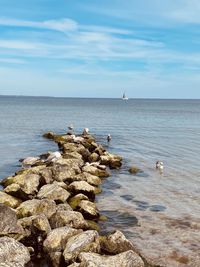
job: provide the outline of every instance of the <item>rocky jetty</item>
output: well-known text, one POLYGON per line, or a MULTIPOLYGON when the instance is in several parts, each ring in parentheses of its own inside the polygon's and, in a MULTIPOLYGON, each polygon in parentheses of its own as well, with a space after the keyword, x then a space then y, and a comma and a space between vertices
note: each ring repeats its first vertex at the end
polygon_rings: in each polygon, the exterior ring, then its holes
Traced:
POLYGON ((133 246, 119 230, 114 233, 107 236, 101 236, 99 233, 98 221, 101 217, 95 202, 95 195, 101 192, 100 186, 103 180, 110 175, 111 169, 117 169, 121 167, 122 163, 122 159, 120 156, 111 154, 102 146, 96 142, 94 137, 85 131, 82 135, 76 136, 71 134, 57 135, 50 131, 43 136, 54 141, 58 144, 59 151, 51 153, 49 152, 38 157, 32 157, 22 160, 22 168, 15 173, 15 175, 5 178, 1 183, 3 189, 0 193, 0 266, 17 266, 21 267, 30 266, 38 266, 38 261, 41 259, 45 260, 48 266, 58 267, 62 266, 81 267, 141 267, 145 266, 143 260, 135 251, 133 246))

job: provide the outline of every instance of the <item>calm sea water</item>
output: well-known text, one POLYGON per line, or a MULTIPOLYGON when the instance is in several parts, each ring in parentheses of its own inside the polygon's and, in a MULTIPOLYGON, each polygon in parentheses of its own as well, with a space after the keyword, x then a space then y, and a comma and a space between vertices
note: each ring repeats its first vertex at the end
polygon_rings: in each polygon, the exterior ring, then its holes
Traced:
POLYGON ((97 199, 99 209, 110 219, 102 224, 102 231, 109 231, 117 228, 123 230, 127 236, 131 239, 137 248, 149 261, 158 263, 162 266, 200 266, 200 162, 200 100, 135 100, 124 101, 117 99, 82 99, 26 97, 0 97, 0 179, 13 173, 18 167, 20 158, 37 155, 48 150, 56 150, 56 146, 52 142, 42 138, 43 133, 50 130, 60 133, 66 131, 68 125, 73 123, 77 132, 81 132, 84 127, 90 128, 91 133, 95 134, 99 142, 106 144, 106 137, 109 132, 113 136, 108 148, 110 152, 122 155, 125 160, 121 171, 114 171, 112 176, 103 183, 103 192, 97 199), (127 170, 131 166, 136 166, 144 171, 136 176, 130 175, 127 170), (163 175, 155 170, 156 160, 162 160, 165 166, 163 175))

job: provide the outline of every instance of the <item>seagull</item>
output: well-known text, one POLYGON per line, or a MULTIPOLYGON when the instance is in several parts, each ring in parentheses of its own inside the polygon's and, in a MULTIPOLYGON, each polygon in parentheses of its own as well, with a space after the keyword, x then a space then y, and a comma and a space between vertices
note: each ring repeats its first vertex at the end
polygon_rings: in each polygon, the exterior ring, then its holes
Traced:
POLYGON ((85 135, 89 134, 89 128, 84 128, 83 133, 83 135, 85 135))
POLYGON ((73 124, 70 124, 68 127, 69 130, 72 131, 74 130, 74 128, 73 124))
POLYGON ((164 168, 164 165, 162 161, 157 161, 156 164, 156 169, 157 169, 162 172, 164 168))
POLYGON ((112 138, 110 134, 108 134, 107 137, 107 142, 110 142, 112 138))
POLYGON ((57 151, 55 152, 50 152, 50 155, 47 157, 46 162, 54 162, 58 160, 61 156, 61 153, 57 151))

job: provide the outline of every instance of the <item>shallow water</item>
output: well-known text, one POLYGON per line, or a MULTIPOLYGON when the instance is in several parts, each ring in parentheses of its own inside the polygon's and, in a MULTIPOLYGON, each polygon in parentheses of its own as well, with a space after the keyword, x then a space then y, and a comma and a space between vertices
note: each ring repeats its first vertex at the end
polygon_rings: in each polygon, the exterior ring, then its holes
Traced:
POLYGON ((12 97, 0 97, 0 179, 13 173, 17 169, 19 164, 18 159, 33 155, 37 155, 48 150, 55 150, 56 146, 52 142, 42 138, 42 133, 49 130, 60 132, 66 131, 67 125, 73 123, 78 133, 86 126, 95 134, 99 142, 106 144, 106 136, 109 132, 113 136, 108 148, 111 152, 123 155, 124 163, 121 171, 113 171, 113 175, 106 180, 102 186, 104 192, 97 198, 98 206, 103 214, 108 215, 109 221, 101 223, 102 231, 106 232, 118 228, 122 229, 133 242, 140 252, 153 263, 158 263, 162 266, 200 266, 200 166, 199 162, 200 148, 200 100, 133 100, 125 101, 114 99, 78 99, 56 98, 12 97), (161 174, 154 169, 156 160, 163 160, 165 173, 161 174), (132 165, 137 166, 143 171, 136 176, 129 174, 127 170, 132 165))

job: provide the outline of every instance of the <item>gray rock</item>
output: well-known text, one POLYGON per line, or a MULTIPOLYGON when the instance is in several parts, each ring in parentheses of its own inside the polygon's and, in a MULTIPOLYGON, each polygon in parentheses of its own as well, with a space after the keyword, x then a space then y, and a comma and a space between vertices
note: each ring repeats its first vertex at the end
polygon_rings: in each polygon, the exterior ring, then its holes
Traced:
POLYGON ((23 228, 18 224, 17 219, 16 212, 9 207, 5 206, 4 204, 0 204, 0 236, 4 235, 15 234, 23 234, 23 228))
POLYGON ((29 216, 43 214, 48 218, 49 218, 53 215, 52 214, 56 212, 56 204, 53 200, 45 199, 40 200, 38 199, 32 199, 34 200, 29 200, 22 203, 16 210, 18 218, 28 217, 29 216))
POLYGON ((21 263, 21 266, 25 267, 25 263, 26 265, 30 260, 30 255, 28 250, 24 245, 17 241, 12 238, 6 237, 1 237, 0 240, 0 266, 20 266, 21 263))
POLYGON ((83 251, 86 252, 90 251, 91 252, 98 252, 100 251, 99 236, 97 231, 91 230, 89 230, 82 233, 76 235, 70 238, 69 238, 64 250, 63 255, 66 262, 67 263, 69 263, 76 260, 77 256, 83 251))
POLYGON ((94 253, 86 253, 84 252, 79 254, 79 259, 81 263, 80 262, 80 267, 144 267, 144 264, 140 256, 138 256, 135 252, 131 251, 127 251, 116 255, 114 256, 102 256, 98 254, 94 253))
POLYGON ((66 226, 64 227, 57 228, 53 230, 48 234, 46 239, 44 240, 43 245, 45 252, 49 253, 53 252, 60 251, 64 250, 66 244, 69 238, 83 231, 80 228, 79 230, 71 228, 72 227, 66 226))
POLYGON ((69 192, 61 187, 57 184, 48 184, 41 187, 41 188, 37 195, 38 198, 40 199, 47 198, 56 201, 58 203, 64 202, 69 198, 70 194, 69 192))
POLYGON ((87 222, 85 220, 80 212, 71 211, 67 210, 66 211, 62 210, 59 210, 51 216, 50 220, 50 224, 53 230, 54 229, 60 227, 67 226, 67 225, 77 229, 86 229, 88 226, 87 222))

